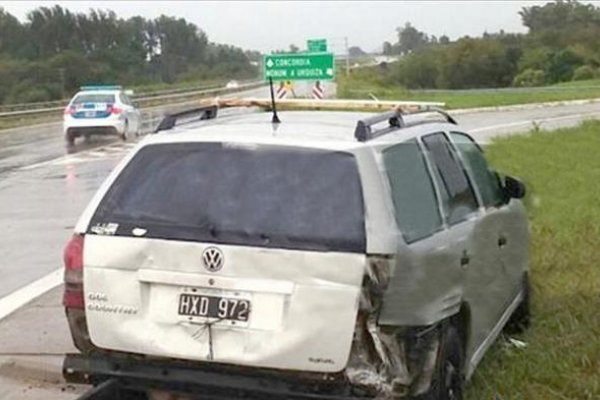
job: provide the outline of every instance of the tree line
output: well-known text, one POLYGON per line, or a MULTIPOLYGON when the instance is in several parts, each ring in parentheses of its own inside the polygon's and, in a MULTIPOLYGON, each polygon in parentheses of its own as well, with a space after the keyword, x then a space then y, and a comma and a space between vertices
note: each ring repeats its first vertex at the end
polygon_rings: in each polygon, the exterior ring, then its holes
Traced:
POLYGON ((383 53, 401 55, 401 60, 383 71, 383 78, 378 73, 378 79, 384 79, 386 83, 400 84, 408 88, 444 88, 448 89, 515 86, 527 87, 544 85, 573 80, 591 79, 600 76, 600 8, 590 4, 583 4, 575 0, 559 0, 540 6, 525 7, 519 12, 523 25, 529 29, 525 35, 501 32, 492 34, 486 33, 476 38, 464 37, 452 42, 445 36, 438 38, 430 36, 408 24, 398 30, 398 39, 396 43, 383 43, 383 53))
POLYGON ((185 19, 163 16, 151 20, 138 16, 127 19, 118 18, 113 11, 91 10, 87 13, 74 13, 57 5, 52 7, 40 7, 28 13, 24 24, 0 7, 0 103, 16 103, 53 100, 68 96, 82 85, 92 83, 113 83, 125 85, 144 85, 190 81, 256 77, 258 71, 251 61, 260 55, 255 52, 246 52, 236 47, 210 42, 205 32, 185 19))

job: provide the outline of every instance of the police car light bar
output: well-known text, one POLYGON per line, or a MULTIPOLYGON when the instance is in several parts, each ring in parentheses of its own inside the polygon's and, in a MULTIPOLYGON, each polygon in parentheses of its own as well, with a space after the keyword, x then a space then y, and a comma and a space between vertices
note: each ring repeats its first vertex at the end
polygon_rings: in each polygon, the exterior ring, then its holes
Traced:
POLYGON ((81 85, 80 90, 85 91, 108 90, 122 90, 122 86, 118 85, 85 85, 87 86, 82 86, 81 85))

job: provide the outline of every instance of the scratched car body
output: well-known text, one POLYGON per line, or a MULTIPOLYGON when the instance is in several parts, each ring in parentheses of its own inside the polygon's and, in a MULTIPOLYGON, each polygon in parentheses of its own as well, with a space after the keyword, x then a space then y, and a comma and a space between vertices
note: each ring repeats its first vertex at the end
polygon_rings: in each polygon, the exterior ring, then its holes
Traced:
POLYGON ((85 354, 145 356, 144 360, 183 360, 226 375, 253 374, 261 384, 247 390, 260 398, 268 379, 298 377, 304 384, 286 387, 286 399, 322 394, 320 398, 396 398, 461 399, 464 381, 470 377, 482 357, 506 324, 526 326, 528 317, 527 257, 528 225, 523 204, 524 186, 514 178, 505 178, 490 169, 480 147, 447 114, 383 115, 341 112, 281 112, 282 123, 275 127, 263 113, 227 117, 180 127, 144 139, 109 176, 82 215, 65 252, 66 282, 64 302, 75 344, 85 354), (319 392, 324 381, 328 390, 319 392))

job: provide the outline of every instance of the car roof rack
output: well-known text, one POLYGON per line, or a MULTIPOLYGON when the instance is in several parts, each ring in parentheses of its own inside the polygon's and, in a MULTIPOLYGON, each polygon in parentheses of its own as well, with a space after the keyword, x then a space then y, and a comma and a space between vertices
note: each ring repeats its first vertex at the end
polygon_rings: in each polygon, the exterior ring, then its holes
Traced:
POLYGON ((368 141, 392 132, 399 129, 419 124, 435 122, 430 120, 424 120, 416 122, 408 123, 404 120, 404 116, 412 116, 427 113, 437 113, 442 115, 447 122, 455 125, 458 123, 445 111, 438 107, 426 107, 422 109, 414 112, 404 113, 400 110, 396 110, 378 114, 368 118, 357 121, 354 137, 360 142, 368 141), (378 124, 387 120, 389 125, 377 130, 373 129, 374 125, 378 124))
POLYGON ((163 118, 155 130, 154 133, 173 129, 176 125, 179 125, 200 120, 207 120, 216 118, 218 110, 217 105, 212 105, 208 106, 205 106, 168 114, 163 118))

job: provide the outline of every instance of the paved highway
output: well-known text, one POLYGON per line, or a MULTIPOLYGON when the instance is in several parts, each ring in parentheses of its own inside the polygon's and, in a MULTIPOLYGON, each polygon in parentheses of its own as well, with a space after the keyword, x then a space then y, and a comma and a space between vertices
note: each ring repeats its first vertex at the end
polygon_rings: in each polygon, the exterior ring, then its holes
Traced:
MULTIPOLYGON (((71 399, 84 389, 66 385, 60 381, 60 357, 66 352, 73 351, 60 303, 61 253, 80 212, 107 174, 134 144, 110 139, 94 139, 67 149, 60 132, 60 123, 0 132, 0 246, 0 270, 3 278, 0 282, 0 399, 71 399), (47 292, 33 302, 27 303, 44 292, 47 292)), ((456 112, 456 119, 480 141, 487 142, 495 136, 516 133, 530 129, 534 122, 548 129, 574 125, 585 119, 600 116, 600 103, 594 103, 494 112, 456 112)), ((264 88, 243 95, 260 97, 267 94, 264 88)))

